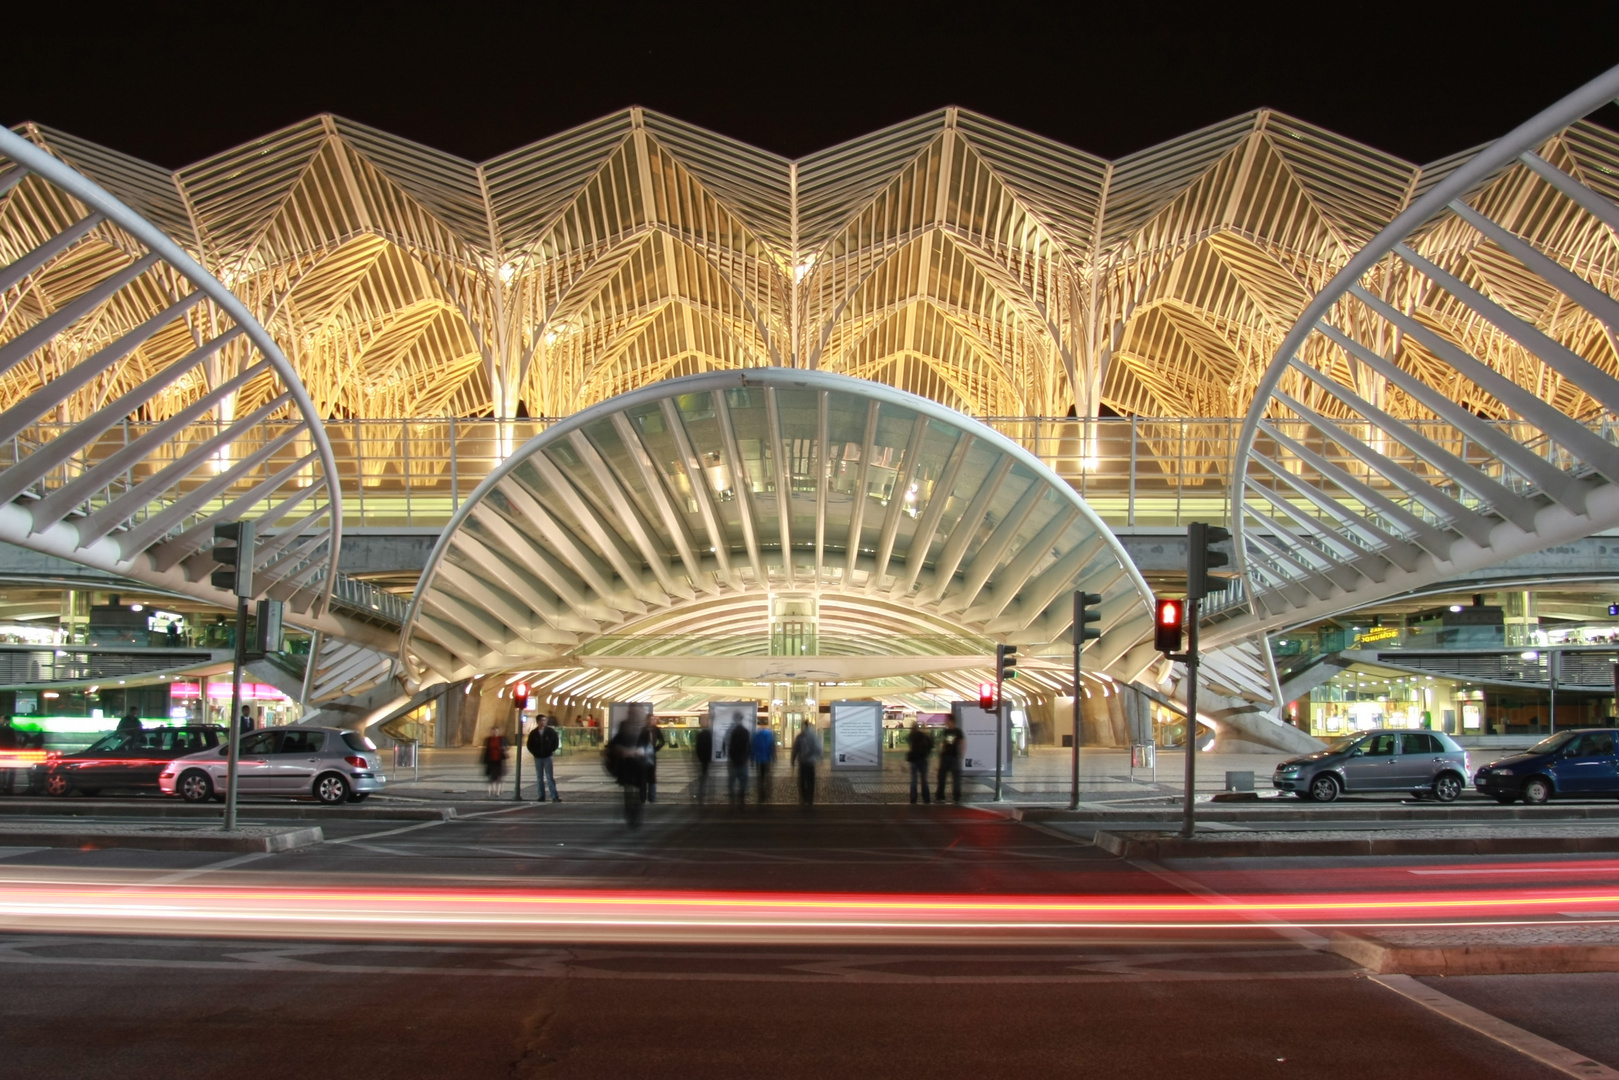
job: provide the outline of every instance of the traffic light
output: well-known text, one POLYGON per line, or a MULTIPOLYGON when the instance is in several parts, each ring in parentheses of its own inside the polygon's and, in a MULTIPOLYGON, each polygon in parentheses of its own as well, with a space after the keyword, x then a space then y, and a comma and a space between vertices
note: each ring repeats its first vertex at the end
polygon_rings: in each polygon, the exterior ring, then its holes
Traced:
POLYGON ((1016 678, 1017 650, 1015 646, 1002 644, 997 646, 997 681, 1004 681, 1016 678))
POLYGON ((979 707, 987 712, 996 709, 996 685, 992 682, 980 682, 979 687, 979 707))
POLYGON ((527 709, 529 696, 529 688, 526 682, 519 681, 513 689, 513 700, 519 713, 527 709))
POLYGON ((243 660, 250 662, 265 659, 269 654, 281 651, 284 637, 283 615, 284 607, 283 602, 269 599, 259 599, 256 605, 256 612, 252 619, 248 639, 249 645, 243 660))
POLYGON ((1155 618, 1155 647, 1161 652, 1168 654, 1178 653, 1182 647, 1182 637, 1185 626, 1186 601, 1175 599, 1158 599, 1156 603, 1155 618))
POLYGON ((1611 603, 1608 606, 1608 612, 1609 616, 1619 616, 1619 603, 1611 603))
POLYGON ((1229 580, 1223 577, 1211 577, 1210 571, 1229 564, 1231 558, 1224 552, 1212 550, 1213 546, 1229 540, 1232 534, 1225 528, 1200 522, 1193 522, 1188 524, 1188 571, 1187 600, 1203 599, 1211 592, 1220 592, 1228 588, 1229 580))
POLYGON ((1102 631, 1087 624, 1100 621, 1101 615, 1097 608, 1101 602, 1101 595, 1094 593, 1076 592, 1075 621, 1075 642, 1082 645, 1083 641, 1098 639, 1102 631))
POLYGON ((250 520, 215 525, 212 558, 223 566, 210 575, 211 584, 216 588, 228 590, 240 597, 252 598, 253 556, 255 541, 255 523, 250 520))

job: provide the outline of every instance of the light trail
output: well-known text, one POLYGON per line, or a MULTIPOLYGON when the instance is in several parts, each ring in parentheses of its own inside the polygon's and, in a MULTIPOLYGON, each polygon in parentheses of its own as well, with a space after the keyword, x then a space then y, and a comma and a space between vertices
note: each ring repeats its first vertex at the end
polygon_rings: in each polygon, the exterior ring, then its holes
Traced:
POLYGON ((1046 942, 1107 930, 1260 930, 1285 927, 1332 928, 1590 922, 1619 923, 1619 888, 1491 889, 1300 895, 1186 896, 975 896, 803 893, 435 888, 360 888, 344 886, 75 884, 70 882, 14 880, 0 884, 0 923, 15 931, 347 939, 561 942, 613 940, 750 943, 814 940, 902 942, 919 930, 959 932, 964 943, 1026 939, 1046 942))

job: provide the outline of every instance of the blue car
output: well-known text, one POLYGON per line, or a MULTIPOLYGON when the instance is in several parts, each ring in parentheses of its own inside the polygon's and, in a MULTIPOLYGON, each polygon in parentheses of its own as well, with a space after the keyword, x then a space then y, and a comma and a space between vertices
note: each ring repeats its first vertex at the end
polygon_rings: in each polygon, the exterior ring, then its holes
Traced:
POLYGON ((1529 804, 1541 804, 1554 797, 1619 796, 1619 759, 1616 755, 1619 728, 1560 732, 1541 741, 1525 751, 1488 763, 1479 769, 1473 780, 1478 791, 1504 804, 1520 799, 1529 804))

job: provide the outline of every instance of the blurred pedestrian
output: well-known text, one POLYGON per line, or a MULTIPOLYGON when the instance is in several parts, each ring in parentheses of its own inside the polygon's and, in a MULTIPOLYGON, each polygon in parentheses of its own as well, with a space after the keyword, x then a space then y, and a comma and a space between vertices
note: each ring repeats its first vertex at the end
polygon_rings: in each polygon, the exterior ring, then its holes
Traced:
POLYGON ((12 717, 8 715, 0 716, 0 760, 0 776, 0 794, 11 795, 14 791, 16 773, 14 763, 9 752, 19 749, 20 743, 19 734, 12 726, 12 717))
POLYGON ((507 751, 506 742, 501 731, 497 728, 489 734, 484 745, 482 759, 486 775, 488 796, 498 797, 502 794, 507 751))
POLYGON ((626 825, 633 828, 639 825, 647 793, 645 758, 645 747, 642 741, 645 725, 628 720, 620 724, 608 743, 606 751, 612 766, 612 771, 623 794, 626 825))
POLYGON ((907 748, 906 759, 910 767, 910 803, 916 804, 919 785, 923 805, 930 804, 928 768, 928 764, 934 745, 933 737, 921 727, 920 722, 913 722, 907 737, 907 748))
POLYGON ((711 722, 704 720, 697 733, 694 744, 698 771, 698 780, 696 797, 699 805, 706 804, 709 776, 713 755, 713 734, 711 722))
POLYGON ((816 780, 816 768, 824 755, 823 747, 815 724, 806 722, 792 744, 790 760, 797 768, 798 787, 800 804, 812 806, 815 800, 816 780))
POLYGON ((763 804, 771 801, 773 793, 772 770, 776 754, 776 740, 774 730, 767 724, 761 724, 752 736, 751 744, 752 758, 758 774, 757 798, 759 803, 763 804))
POLYGON ((642 749, 643 764, 646 780, 646 801, 656 803, 656 753, 666 745, 666 738, 655 718, 649 716, 638 738, 638 744, 642 749))
POLYGON ((547 784, 549 788, 551 801, 562 802, 557 790, 554 773, 554 755, 560 747, 560 735, 550 718, 544 714, 537 716, 537 725, 527 738, 527 747, 535 762, 537 795, 537 801, 545 803, 547 784))
POLYGON ((952 782, 952 802, 959 804, 960 800, 962 769, 962 755, 964 751, 965 737, 952 714, 938 740, 939 750, 939 760, 937 794, 938 801, 943 803, 945 799, 945 782, 948 775, 952 782))
POLYGON ((732 806, 739 809, 745 804, 751 763, 751 739, 749 729, 745 723, 734 721, 727 733, 725 746, 728 769, 728 792, 732 806))

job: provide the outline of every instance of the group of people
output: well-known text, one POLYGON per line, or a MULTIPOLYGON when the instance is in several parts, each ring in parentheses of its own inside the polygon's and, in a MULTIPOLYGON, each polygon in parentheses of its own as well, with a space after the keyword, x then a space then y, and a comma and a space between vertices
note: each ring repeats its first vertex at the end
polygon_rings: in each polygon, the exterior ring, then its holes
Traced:
MULTIPOLYGON (((526 749, 534 759, 538 802, 547 802, 547 788, 550 794, 550 801, 560 803, 554 772, 554 757, 560 747, 560 736, 555 717, 539 715, 526 741, 526 749)), ((486 738, 482 749, 481 758, 486 777, 488 796, 502 797, 507 758, 510 749, 504 733, 498 727, 486 738)))
MULTIPOLYGON (((665 735, 653 717, 623 721, 604 748, 604 766, 625 793, 626 820, 632 825, 639 823, 641 804, 657 802, 657 754, 668 744, 665 735)), ((907 760, 910 771, 910 803, 945 802, 948 781, 951 802, 960 803, 965 735, 952 716, 937 736, 915 723, 907 733, 907 760), (936 748, 938 752, 936 796, 930 788, 929 763, 936 748)), ((751 783, 761 804, 773 799, 773 768, 779 752, 775 732, 765 724, 751 730, 746 723, 733 722, 723 733, 728 797, 733 809, 745 807, 751 783)), ((561 803, 554 774, 554 758, 562 744, 555 717, 540 715, 526 741, 526 749, 534 758, 538 801, 561 803)), ((805 724, 790 745, 790 764, 796 771, 800 805, 815 805, 818 769, 825 756, 821 738, 814 724, 805 724)), ((490 797, 502 796, 509 747, 504 733, 497 728, 485 740, 482 755, 490 797)), ((697 733, 694 746, 698 771, 697 800, 700 806, 707 802, 710 769, 715 759, 713 727, 705 725, 697 733)))
POLYGON ((907 760, 910 770, 910 803, 916 804, 920 790, 922 804, 931 803, 929 787, 928 763, 937 742, 939 754, 937 781, 937 800, 941 803, 945 802, 946 779, 951 780, 951 801, 960 803, 962 768, 962 757, 965 746, 965 735, 951 716, 937 738, 918 723, 913 723, 907 735, 907 760))

